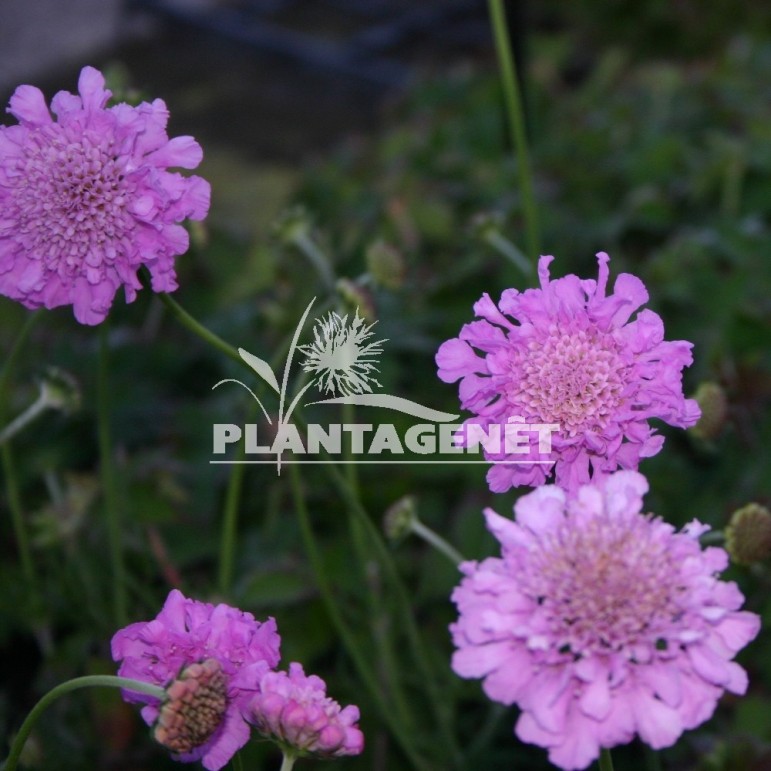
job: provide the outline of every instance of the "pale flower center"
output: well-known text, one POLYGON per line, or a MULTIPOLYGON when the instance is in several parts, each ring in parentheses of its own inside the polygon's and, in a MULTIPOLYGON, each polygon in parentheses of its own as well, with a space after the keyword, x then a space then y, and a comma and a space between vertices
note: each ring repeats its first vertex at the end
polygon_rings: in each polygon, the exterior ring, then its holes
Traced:
POLYGON ((91 281, 97 280, 104 262, 115 259, 118 242, 133 226, 133 220, 126 210, 131 191, 111 142, 86 131, 71 139, 61 126, 55 124, 39 129, 31 135, 25 147, 25 156, 18 161, 13 177, 15 188, 9 214, 17 223, 16 232, 32 259, 42 259, 45 269, 57 271, 61 276, 86 273, 91 281))
POLYGON ((619 347, 612 336, 599 330, 562 331, 557 325, 552 325, 544 336, 530 341, 526 349, 516 350, 512 365, 512 379, 507 391, 507 396, 511 402, 544 422, 560 424, 561 433, 572 437, 583 430, 601 431, 618 408, 625 385, 625 368, 619 353, 619 347))
POLYGON ((607 653, 640 645, 647 647, 656 643, 681 613, 677 599, 679 588, 672 585, 672 575, 678 573, 665 544, 651 536, 650 521, 643 517, 619 521, 597 518, 578 529, 568 523, 558 531, 528 565, 525 579, 529 593, 540 605, 559 649, 574 654, 607 653))

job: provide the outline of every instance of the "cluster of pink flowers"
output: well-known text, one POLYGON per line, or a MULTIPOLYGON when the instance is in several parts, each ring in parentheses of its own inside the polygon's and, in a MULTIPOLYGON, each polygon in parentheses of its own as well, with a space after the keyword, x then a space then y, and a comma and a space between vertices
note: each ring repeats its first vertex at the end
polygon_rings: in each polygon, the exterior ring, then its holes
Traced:
MULTIPOLYGON (((682 372, 692 361, 690 342, 665 340, 661 317, 644 308, 649 296, 640 278, 621 273, 608 294, 609 256, 600 251, 598 280, 569 276, 550 280, 550 255, 539 258, 539 288, 505 291, 497 304, 486 294, 473 306, 477 317, 438 349, 436 360, 442 381, 459 383, 460 406, 472 412, 457 440, 468 445, 478 434, 502 436, 511 422, 556 427, 549 452, 543 449, 540 432, 533 432, 528 445, 484 447, 490 490, 500 493, 521 485, 539 488, 516 502, 516 521, 485 510, 487 527, 501 545, 501 556, 461 564, 462 579, 452 596, 460 616, 451 628, 454 645, 453 668, 462 677, 481 678, 488 698, 522 710, 515 729, 519 739, 547 748, 551 762, 567 771, 584 769, 605 749, 637 737, 658 749, 711 717, 723 692, 745 693, 748 675, 732 658, 759 632, 759 616, 741 609, 744 599, 736 584, 718 579, 728 562, 725 550, 701 547, 697 538, 709 528, 695 521, 680 531, 641 509, 648 482, 636 471, 642 459, 660 452, 664 440, 648 422, 654 418, 681 429, 695 425, 701 413, 696 402, 683 396, 682 372), (545 485, 553 470, 555 485, 545 485)), ((148 269, 155 292, 177 289, 174 259, 189 248, 184 219, 202 220, 209 210, 210 186, 203 178, 170 172, 170 168, 196 169, 203 152, 192 137, 167 137, 168 111, 163 101, 107 106, 111 95, 100 72, 88 66, 80 74, 78 94, 56 93, 49 109, 39 88, 19 86, 8 108, 19 124, 0 128, 0 292, 29 308, 71 306, 79 323, 102 323, 120 287, 130 303, 141 285, 136 272, 148 269)), ((209 771, 219 771, 253 732, 278 743, 287 755, 330 758, 361 753, 364 743, 357 706, 342 707, 327 695, 324 682, 295 663, 278 672, 280 638, 273 618, 263 622, 235 608, 192 600, 173 590, 155 620, 132 624, 113 635, 112 650, 120 675, 164 687, 164 700, 125 690, 124 698, 138 704, 156 739, 183 761, 201 761, 209 771)))
POLYGON ((144 704, 141 713, 146 723, 153 725, 155 738, 170 749, 178 760, 189 762, 200 760, 209 771, 219 771, 250 738, 252 723, 261 735, 274 739, 290 752, 325 757, 359 754, 363 748, 363 735, 356 725, 360 713, 354 705, 343 708, 326 696, 324 681, 315 676, 306 676, 299 664, 291 664, 289 673, 273 671, 280 661, 280 640, 274 619, 259 623, 253 615, 222 603, 214 605, 185 597, 179 590, 172 590, 155 620, 134 623, 118 631, 112 639, 112 658, 120 663, 118 675, 165 687, 168 695, 163 703, 150 696, 124 690, 126 701, 144 704))
MULTIPOLYGON (((488 698, 522 710, 514 731, 521 740, 547 748, 551 762, 567 771, 587 768, 605 748, 628 742, 636 735, 655 749, 670 746, 681 734, 711 718, 722 692, 745 693, 747 673, 731 659, 759 632, 759 616, 740 610, 744 599, 736 585, 717 578, 729 562, 725 550, 701 547, 697 538, 710 528, 694 521, 681 532, 641 509, 648 482, 636 471, 641 459, 658 453, 664 441, 647 422, 654 417, 676 427, 692 427, 701 415, 696 401, 683 398, 681 372, 692 361, 690 342, 665 342, 662 320, 649 309, 633 314, 649 298, 642 281, 622 273, 607 296, 609 256, 599 252, 599 280, 583 280, 574 275, 551 281, 548 269, 552 256, 539 261, 540 289, 506 290, 497 306, 486 293, 474 307, 478 317, 437 350, 439 377, 446 382, 459 381, 461 406, 474 414, 465 422, 489 434, 491 425, 500 433, 509 421, 557 426, 550 452, 545 453, 534 435, 524 454, 483 449, 492 464, 486 480, 494 493, 524 485, 538 488, 515 504, 516 521, 485 510, 487 527, 501 545, 502 556, 461 563, 462 581, 451 596, 460 613, 451 630, 454 645, 453 670, 464 678, 481 678, 488 698), (553 468, 557 485, 544 485, 553 468)), ((456 441, 468 445, 473 432, 462 431, 456 441)))
POLYGON ((100 71, 86 66, 79 75, 78 95, 60 91, 51 101, 52 118, 41 91, 30 85, 19 86, 11 98, 8 110, 20 124, 0 127, 0 292, 30 308, 72 305, 77 321, 91 325, 104 321, 118 289, 123 285, 127 302, 131 302, 141 286, 136 273, 143 264, 150 271, 153 291, 170 292, 177 288, 174 257, 187 251, 189 239, 182 220, 202 220, 209 210, 210 186, 204 179, 167 171, 171 167, 194 169, 202 161, 202 149, 192 137, 169 138, 165 131, 170 112, 160 98, 134 107, 124 103, 106 107, 111 94, 100 71))

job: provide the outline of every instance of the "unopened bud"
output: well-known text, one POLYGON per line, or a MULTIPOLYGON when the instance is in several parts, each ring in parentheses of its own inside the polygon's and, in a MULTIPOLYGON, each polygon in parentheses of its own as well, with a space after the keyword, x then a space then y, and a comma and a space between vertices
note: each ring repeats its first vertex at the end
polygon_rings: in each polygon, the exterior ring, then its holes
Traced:
POLYGON ((747 565, 761 561, 771 556, 771 512, 765 507, 756 503, 751 503, 734 512, 725 531, 726 547, 733 561, 739 564, 747 565))
POLYGON ((471 231, 473 235, 483 241, 488 241, 491 236, 500 234, 504 220, 503 215, 499 212, 480 212, 473 216, 470 222, 471 231))
POLYGON ((366 255, 367 267, 375 282, 388 289, 399 289, 403 284, 406 272, 406 265, 402 253, 392 246, 382 241, 376 241, 367 248, 366 255))
POLYGON ((190 242, 193 247, 199 250, 205 249, 208 245, 210 240, 209 235, 209 230, 205 222, 192 220, 187 223, 188 225, 190 236, 190 242))
POLYGON ((691 434, 706 441, 715 440, 721 433, 725 424, 728 410, 728 401, 724 390, 719 384, 712 382, 704 382, 699 385, 694 397, 701 410, 701 416, 697 423, 689 429, 691 434))
POLYGON ((280 240, 289 244, 295 244, 309 235, 312 226, 311 217, 305 208, 301 206, 295 206, 286 210, 280 214, 274 223, 273 227, 274 231, 280 240))
POLYGON ((399 499, 386 510, 383 521, 383 527, 387 538, 394 541, 399 540, 407 536, 413 531, 413 527, 417 519, 417 512, 415 498, 409 494, 399 499))
POLYGON ((227 709, 227 678, 218 659, 208 659, 201 662, 192 664, 183 669, 178 676, 166 689, 167 698, 161 706, 153 731, 153 736, 158 742, 177 754, 185 754, 206 743, 221 725, 227 709))
POLYGON ((80 405, 81 394, 78 384, 72 375, 56 367, 49 367, 40 382, 41 394, 40 398, 49 407, 68 413, 75 411, 80 405))
POLYGON ((355 311, 357 315, 372 325, 377 319, 377 315, 374 300, 371 293, 364 287, 347 278, 339 278, 335 286, 344 307, 342 313, 344 314, 350 311, 355 311))

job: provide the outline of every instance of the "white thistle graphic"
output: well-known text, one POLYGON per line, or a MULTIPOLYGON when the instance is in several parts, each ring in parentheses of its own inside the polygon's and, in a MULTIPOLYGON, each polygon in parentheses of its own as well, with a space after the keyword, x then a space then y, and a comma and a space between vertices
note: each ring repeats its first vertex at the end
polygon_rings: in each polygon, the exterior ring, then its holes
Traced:
POLYGON ((375 323, 367 325, 357 311, 349 324, 347 313, 344 317, 333 311, 316 321, 313 343, 299 347, 306 357, 302 365, 303 371, 315 374, 315 382, 322 393, 345 396, 372 393, 372 385, 381 385, 374 375, 378 372, 377 358, 382 352, 382 340, 367 341, 374 336, 373 328, 375 323))

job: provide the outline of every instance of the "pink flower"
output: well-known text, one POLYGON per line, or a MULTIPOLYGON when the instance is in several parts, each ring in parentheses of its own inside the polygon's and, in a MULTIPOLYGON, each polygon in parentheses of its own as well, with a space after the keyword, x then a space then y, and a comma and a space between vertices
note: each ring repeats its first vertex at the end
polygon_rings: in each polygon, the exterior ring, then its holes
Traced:
POLYGON ((269 672, 262 676, 260 691, 251 701, 248 719, 262 735, 279 743, 288 752, 301 755, 311 754, 324 758, 330 758, 359 754, 364 748, 364 738, 356 723, 360 717, 357 706, 350 705, 342 709, 338 703, 326 696, 326 685, 322 679, 314 675, 306 676, 300 663, 290 663, 289 672, 269 672))
POLYGON ((682 397, 681 371, 692 362, 690 342, 665 342, 661 317, 647 309, 639 312, 633 322, 628 320, 649 297, 641 280, 629 274, 618 275, 612 294, 606 296, 609 256, 600 252, 598 280, 583 280, 572 274, 551 282, 548 267, 554 257, 542 256, 539 263, 540 289, 505 290, 497 307, 486 293, 473 307, 479 319, 463 326, 459 337, 443 343, 435 356, 443 382, 459 381, 460 405, 475 414, 465 422, 466 437, 460 437, 462 446, 474 445, 469 426, 481 427, 489 436, 506 436, 506 426, 518 422, 554 427, 550 453, 540 448, 538 432, 523 432, 524 446, 518 447, 495 441, 485 446, 485 457, 495 463, 486 476, 492 491, 502 492, 519 485, 543 485, 555 461, 556 483, 570 491, 595 479, 621 468, 636 469, 641 459, 657 454, 664 441, 647 422, 655 417, 671 425, 688 428, 698 420, 700 412, 696 401, 682 397))
MULTIPOLYGON (((202 760, 205 768, 215 771, 225 766, 234 753, 248 741, 251 730, 241 715, 250 700, 258 692, 260 680, 266 671, 278 664, 280 640, 274 619, 261 623, 250 614, 224 604, 213 605, 187 598, 177 589, 171 591, 161 611, 153 621, 132 624, 114 634, 111 645, 113 660, 121 662, 118 675, 166 687, 189 665, 217 660, 227 681, 226 695, 227 707, 220 726, 203 744, 177 756, 178 760, 189 761, 202 760)), ((159 716, 160 702, 152 697, 126 691, 122 694, 127 701, 146 704, 140 712, 148 725, 153 724, 159 716)))
POLYGON ((724 549, 699 547, 698 536, 709 528, 695 521, 679 532, 655 516, 641 513, 642 495, 649 489, 645 478, 634 471, 620 471, 607 477, 601 485, 583 486, 573 499, 557 486, 543 486, 516 502, 516 522, 486 510, 487 527, 502 545, 502 557, 461 564, 465 576, 452 595, 461 615, 451 629, 456 650, 451 664, 461 677, 481 679, 488 698, 507 705, 516 703, 522 711, 514 730, 521 740, 548 748, 550 762, 565 770, 587 768, 602 748, 629 742, 635 734, 655 749, 672 745, 684 730, 696 727, 711 716, 724 690, 743 695, 747 687, 747 673, 731 658, 759 632, 759 616, 739 610, 744 598, 735 584, 716 577, 729 563, 724 549))
POLYGON ((105 319, 118 288, 124 285, 126 301, 132 302, 141 286, 136 273, 141 264, 149 268, 154 292, 171 292, 177 288, 173 258, 188 249, 188 234, 180 223, 186 218, 203 220, 209 208, 210 186, 203 178, 168 172, 168 167, 195 168, 202 160, 202 150, 192 137, 168 138, 165 130, 169 115, 165 103, 159 99, 133 107, 123 103, 105 108, 111 95, 100 72, 89 66, 81 71, 78 86, 80 96, 60 91, 51 102, 53 121, 40 90, 26 84, 15 89, 8 110, 20 124, 0 127, 0 293, 19 301, 28 308, 52 308, 71 303, 78 322, 94 325, 105 319))

